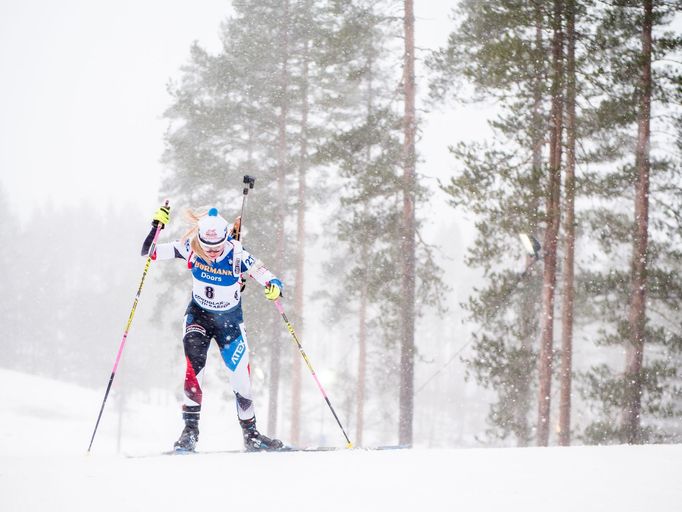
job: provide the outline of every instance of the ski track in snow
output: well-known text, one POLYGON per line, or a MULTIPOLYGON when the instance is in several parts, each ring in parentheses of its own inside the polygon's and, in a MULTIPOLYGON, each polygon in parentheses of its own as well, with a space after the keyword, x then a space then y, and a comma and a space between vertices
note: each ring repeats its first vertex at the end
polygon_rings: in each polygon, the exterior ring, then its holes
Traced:
POLYGON ((126 443, 135 453, 149 456, 130 458, 112 453, 116 443, 114 413, 102 425, 91 454, 85 453, 101 397, 100 393, 0 369, 0 403, 4 404, 0 432, 0 506, 2 512, 65 511, 135 511, 238 510, 240 506, 252 511, 501 511, 640 512, 644 511, 675 512, 682 510, 682 445, 501 449, 423 449, 380 451, 344 450, 329 452, 249 453, 207 453, 184 456, 160 455, 173 439, 165 432, 126 443))

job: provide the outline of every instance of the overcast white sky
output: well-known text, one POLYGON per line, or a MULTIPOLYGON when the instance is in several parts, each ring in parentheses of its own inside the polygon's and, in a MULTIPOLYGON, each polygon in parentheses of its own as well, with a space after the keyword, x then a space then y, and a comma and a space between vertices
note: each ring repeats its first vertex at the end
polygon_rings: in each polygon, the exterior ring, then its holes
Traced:
POLYGON ((98 201, 126 197, 155 204, 165 124, 161 116, 168 102, 165 85, 186 59, 189 45, 195 38, 209 46, 216 45, 219 22, 228 13, 229 3, 216 0, 187 1, 151 0, 140 1, 28 0, 13 2, 3 0, 0 9, 0 112, 0 170, 3 184, 13 206, 23 209, 51 197, 56 204, 66 204, 89 197, 98 201))
MULTIPOLYGON (((230 13, 230 2, 225 0, 98 0, 23 0, 19 2, 0 0, 0 180, 12 208, 26 212, 50 199, 54 205, 71 204, 87 198, 106 206, 126 198, 150 210, 156 206, 166 121, 161 116, 170 101, 165 89, 168 79, 179 76, 179 68, 186 61, 190 44, 195 40, 209 49, 219 49, 218 33, 220 21, 230 13)), ((463 123, 460 115, 453 124, 446 113, 434 113, 423 127, 425 135, 418 149, 430 159, 432 170, 422 167, 421 172, 445 177, 449 161, 446 149, 456 125, 471 131, 471 122, 463 123)), ((416 3, 418 24, 416 34, 417 46, 434 47, 445 43, 449 27, 447 19, 455 0, 430 0, 416 3)))

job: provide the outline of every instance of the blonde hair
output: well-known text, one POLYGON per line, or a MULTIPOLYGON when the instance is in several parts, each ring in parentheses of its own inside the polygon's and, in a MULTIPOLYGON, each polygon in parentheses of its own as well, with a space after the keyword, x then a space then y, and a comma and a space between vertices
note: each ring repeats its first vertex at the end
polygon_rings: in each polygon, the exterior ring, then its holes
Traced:
POLYGON ((206 216, 209 210, 209 207, 200 207, 196 209, 187 208, 183 211, 183 215, 186 221, 190 226, 188 230, 184 234, 181 239, 182 244, 189 241, 191 249, 194 253, 205 261, 210 261, 210 257, 206 253, 199 242, 198 237, 198 223, 200 219, 206 216))

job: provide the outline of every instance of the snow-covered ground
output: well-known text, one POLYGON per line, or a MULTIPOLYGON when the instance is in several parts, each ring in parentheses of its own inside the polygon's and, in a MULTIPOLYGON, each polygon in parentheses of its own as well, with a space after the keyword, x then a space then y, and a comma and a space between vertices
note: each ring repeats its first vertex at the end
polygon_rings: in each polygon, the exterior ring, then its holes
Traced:
MULTIPOLYGON (((213 453, 185 456, 154 455, 168 448, 180 430, 176 404, 137 404, 129 400, 120 437, 116 400, 110 402, 90 456, 85 453, 103 393, 0 369, 0 508, 3 512, 28 511, 175 511, 198 510, 302 511, 471 511, 670 512, 682 510, 682 445, 504 449, 464 449, 371 451, 353 450, 307 453, 213 453)), ((225 449, 238 447, 238 431, 227 428, 222 433, 217 427, 201 440, 203 449, 225 449)), ((221 413, 215 412, 215 423, 221 423, 221 413)))

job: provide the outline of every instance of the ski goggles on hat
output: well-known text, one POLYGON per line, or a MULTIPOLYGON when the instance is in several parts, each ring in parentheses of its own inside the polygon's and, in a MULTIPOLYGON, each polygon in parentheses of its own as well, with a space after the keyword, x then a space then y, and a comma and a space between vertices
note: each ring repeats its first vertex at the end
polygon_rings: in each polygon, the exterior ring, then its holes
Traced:
POLYGON ((221 241, 216 241, 206 242, 199 238, 199 243, 202 248, 207 252, 219 252, 223 250, 225 246, 225 238, 221 241))
POLYGON ((207 240, 198 235, 198 240, 200 244, 204 249, 218 247, 224 245, 227 237, 217 238, 211 240, 207 240))

